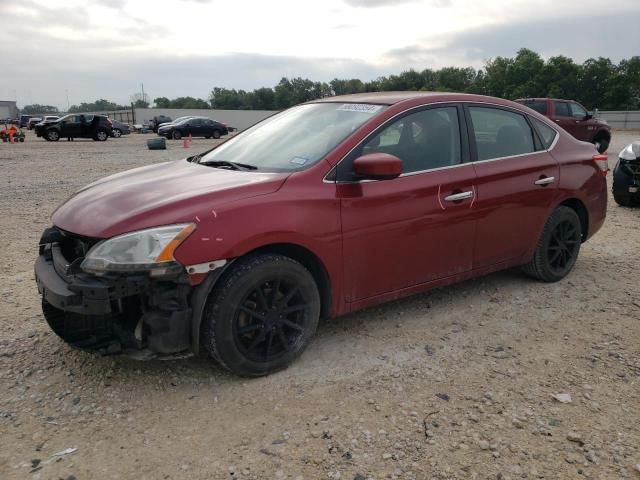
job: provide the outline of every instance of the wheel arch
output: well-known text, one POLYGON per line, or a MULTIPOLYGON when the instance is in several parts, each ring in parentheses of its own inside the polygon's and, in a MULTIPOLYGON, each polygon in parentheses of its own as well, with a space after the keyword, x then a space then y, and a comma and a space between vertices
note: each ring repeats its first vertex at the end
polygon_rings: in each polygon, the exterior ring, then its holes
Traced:
POLYGON ((264 253, 269 253, 278 254, 289 257, 303 265, 312 275, 318 287, 321 299, 321 318, 327 318, 330 316, 332 297, 330 279, 326 267, 317 255, 307 248, 297 244, 289 243, 275 243, 259 247, 247 253, 246 255, 264 253))
POLYGON ((611 134, 610 131, 604 128, 601 128, 597 130, 593 136, 593 140, 592 141, 596 142, 596 139, 603 138, 610 142, 611 138, 611 134))
POLYGON ((589 228, 589 214, 587 209, 584 203, 580 199, 576 198, 570 198, 561 202, 558 206, 565 206, 570 208, 574 210, 578 216, 580 220, 581 226, 581 230, 582 242, 586 241, 588 236, 589 228))
POLYGON ((251 255, 271 253, 289 257, 303 265, 312 275, 318 287, 321 301, 321 318, 325 319, 331 316, 332 295, 331 282, 326 266, 316 254, 306 247, 292 243, 272 243, 257 247, 230 261, 224 267, 209 273, 205 280, 197 286, 192 296, 191 301, 193 312, 191 327, 192 348, 195 354, 199 354, 202 347, 200 343, 202 335, 202 318, 207 300, 209 296, 221 279, 232 266, 235 260, 251 255))

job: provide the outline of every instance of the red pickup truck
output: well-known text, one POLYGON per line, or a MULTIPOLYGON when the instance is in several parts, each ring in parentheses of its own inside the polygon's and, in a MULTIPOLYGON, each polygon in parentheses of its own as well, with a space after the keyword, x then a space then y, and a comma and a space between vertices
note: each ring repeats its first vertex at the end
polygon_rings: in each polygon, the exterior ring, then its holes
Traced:
POLYGON ((589 142, 595 145, 599 153, 604 153, 608 149, 611 139, 610 127, 605 121, 595 118, 579 103, 571 100, 567 100, 546 98, 527 98, 514 100, 546 116, 563 128, 576 138, 580 140, 589 142))

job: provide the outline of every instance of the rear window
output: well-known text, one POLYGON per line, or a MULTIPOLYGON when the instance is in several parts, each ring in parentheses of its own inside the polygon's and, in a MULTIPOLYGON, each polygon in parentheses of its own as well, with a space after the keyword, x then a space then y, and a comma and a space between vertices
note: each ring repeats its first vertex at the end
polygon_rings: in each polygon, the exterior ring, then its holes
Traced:
POLYGON ((533 133, 524 116, 517 113, 495 108, 470 106, 469 111, 471 116, 477 150, 478 160, 487 160, 531 153, 535 152, 533 133))
POLYGON ((549 149, 553 143, 557 134, 555 130, 537 119, 530 117, 530 121, 531 120, 540 138, 545 149, 549 149))
POLYGON ((526 101, 518 102, 542 114, 546 114, 547 109, 547 105, 546 101, 540 100, 528 100, 530 101, 526 101))

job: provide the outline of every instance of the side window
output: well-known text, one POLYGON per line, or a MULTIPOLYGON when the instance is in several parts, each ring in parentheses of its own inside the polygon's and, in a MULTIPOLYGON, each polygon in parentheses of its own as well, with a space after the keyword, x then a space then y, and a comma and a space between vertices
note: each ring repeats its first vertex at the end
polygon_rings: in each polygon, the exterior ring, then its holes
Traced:
POLYGON ((569 104, 566 102, 554 102, 553 101, 554 105, 555 116, 568 117, 572 116, 571 115, 569 109, 569 104))
POLYGON ((386 127, 365 143, 359 151, 359 154, 378 152, 388 153, 396 156, 402 160, 403 168, 403 173, 407 173, 427 170, 454 165, 461 163, 461 146, 457 107, 443 107, 424 110, 405 116, 386 127))
POLYGON ((574 103, 570 103, 569 106, 570 106, 571 116, 577 119, 583 119, 587 116, 587 112, 584 108, 579 105, 574 103))
POLYGON ((476 146, 479 160, 486 160, 524 154, 535 152, 533 133, 524 116, 520 114, 495 108, 477 107, 470 106, 469 109, 472 121, 476 146))
POLYGON ((542 114, 546 114, 547 106, 547 105, 546 101, 540 100, 541 101, 536 100, 534 101, 526 101, 525 100, 524 105, 542 114))
POLYGON ((552 128, 537 119, 530 117, 530 121, 531 120, 542 141, 542 143, 545 149, 549 149, 555 139, 557 132, 552 128))
POLYGON ((202 121, 201 119, 193 119, 189 121, 189 126, 196 127, 201 125, 202 121))

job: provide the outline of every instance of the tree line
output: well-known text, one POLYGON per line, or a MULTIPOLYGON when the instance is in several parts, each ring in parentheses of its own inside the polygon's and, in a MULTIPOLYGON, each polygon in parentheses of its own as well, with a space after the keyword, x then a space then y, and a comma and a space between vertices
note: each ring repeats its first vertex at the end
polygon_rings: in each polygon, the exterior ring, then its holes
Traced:
POLYGON ((365 82, 359 79, 335 79, 327 83, 300 78, 289 79, 284 78, 273 88, 261 88, 250 91, 221 88, 214 88, 210 97, 211 107, 219 109, 250 109, 279 110, 303 102, 334 95, 386 91, 437 91, 473 93, 511 99, 531 97, 551 97, 577 100, 589 109, 614 110, 629 110, 640 109, 640 56, 635 56, 615 64, 607 57, 591 58, 580 64, 565 56, 555 56, 545 60, 537 53, 528 49, 520 49, 515 57, 498 57, 486 62, 484 68, 477 70, 471 67, 447 67, 436 70, 428 68, 421 71, 408 70, 396 75, 384 76, 365 82))
MULTIPOLYGON (((357 79, 334 79, 329 82, 313 81, 307 78, 282 78, 274 88, 264 87, 249 91, 217 87, 213 88, 208 100, 188 96, 171 99, 164 97, 155 98, 153 104, 158 108, 253 110, 281 110, 300 103, 329 96, 357 93, 385 91, 440 91, 474 93, 510 99, 526 97, 553 97, 577 100, 589 109, 614 110, 640 110, 640 56, 635 56, 615 64, 608 57, 591 58, 580 64, 562 54, 545 60, 537 52, 524 48, 518 51, 515 57, 497 57, 486 62, 483 68, 477 70, 471 67, 445 67, 440 69, 408 70, 395 75, 384 76, 368 81, 357 79)), ((129 108, 106 100, 102 99, 91 103, 83 103, 71 106, 69 112, 111 111, 129 108)), ((26 105, 21 113, 58 113, 57 107, 46 105, 26 105)), ((132 97, 132 105, 145 108, 149 106, 147 95, 142 97, 137 94, 132 97)))

